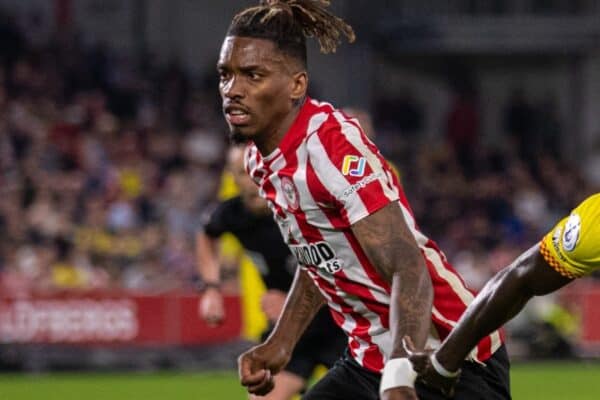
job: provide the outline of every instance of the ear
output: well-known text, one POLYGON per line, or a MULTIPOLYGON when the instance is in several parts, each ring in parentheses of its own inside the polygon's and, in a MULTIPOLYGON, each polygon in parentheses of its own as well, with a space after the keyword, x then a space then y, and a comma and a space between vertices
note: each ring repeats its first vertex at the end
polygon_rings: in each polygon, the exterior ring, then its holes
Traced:
POLYGON ((306 95, 308 84, 308 76, 306 71, 304 70, 298 72, 293 75, 291 97, 292 101, 297 101, 305 97, 306 95))

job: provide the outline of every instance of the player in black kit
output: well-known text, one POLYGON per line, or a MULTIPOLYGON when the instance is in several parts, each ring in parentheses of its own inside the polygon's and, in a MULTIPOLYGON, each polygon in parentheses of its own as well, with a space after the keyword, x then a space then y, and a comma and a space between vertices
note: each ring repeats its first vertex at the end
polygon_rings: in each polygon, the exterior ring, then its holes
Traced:
MULTIPOLYGON (((246 173, 243 166, 243 149, 239 147, 232 147, 228 154, 227 166, 240 190, 240 195, 220 203, 208 217, 202 231, 197 236, 197 243, 199 259, 198 268, 205 287, 200 305, 201 315, 210 324, 217 324, 225 318, 219 282, 219 261, 214 247, 219 237, 226 232, 231 233, 238 239, 259 270, 267 290, 261 301, 261 306, 269 321, 269 328, 263 335, 263 340, 267 338, 278 317, 293 279, 297 263, 283 242, 279 229, 274 221, 265 201, 258 195, 258 189, 246 173)), ((304 390, 308 379, 317 365, 321 364, 329 368, 340 358, 347 344, 347 338, 334 323, 328 310, 324 307, 319 312, 300 340, 286 369, 275 376, 275 389, 262 399, 277 400, 287 400, 304 390)))

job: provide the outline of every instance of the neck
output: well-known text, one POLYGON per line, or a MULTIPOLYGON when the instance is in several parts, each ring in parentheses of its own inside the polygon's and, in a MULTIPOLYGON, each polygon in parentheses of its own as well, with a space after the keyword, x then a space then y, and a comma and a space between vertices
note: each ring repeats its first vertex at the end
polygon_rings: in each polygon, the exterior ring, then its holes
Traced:
POLYGON ((257 137, 253 138, 254 143, 262 156, 266 156, 272 153, 278 146, 294 122, 304 103, 304 99, 295 104, 289 113, 283 118, 281 123, 271 132, 267 132, 263 135, 256 135, 261 137, 257 137))

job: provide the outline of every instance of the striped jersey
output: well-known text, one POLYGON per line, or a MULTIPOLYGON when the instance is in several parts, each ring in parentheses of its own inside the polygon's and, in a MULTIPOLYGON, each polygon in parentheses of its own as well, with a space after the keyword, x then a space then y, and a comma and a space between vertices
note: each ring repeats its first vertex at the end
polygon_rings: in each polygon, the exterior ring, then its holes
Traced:
MULTIPOLYGON (((254 144, 249 145, 245 158, 247 171, 259 186, 261 195, 267 199, 283 237, 300 264, 309 274, 325 298, 335 321, 349 337, 349 350, 354 359, 370 371, 381 372, 392 350, 392 339, 389 327, 389 310, 391 286, 379 276, 351 230, 353 224, 392 202, 397 202, 421 250, 433 283, 434 293, 429 344, 434 345, 445 338, 474 297, 435 244, 418 230, 411 209, 396 177, 376 147, 364 134, 357 120, 348 117, 328 104, 307 98, 295 121, 278 146, 272 153, 263 157, 254 144)), ((483 362, 503 343, 497 331, 482 340, 470 355, 473 359, 483 362)))

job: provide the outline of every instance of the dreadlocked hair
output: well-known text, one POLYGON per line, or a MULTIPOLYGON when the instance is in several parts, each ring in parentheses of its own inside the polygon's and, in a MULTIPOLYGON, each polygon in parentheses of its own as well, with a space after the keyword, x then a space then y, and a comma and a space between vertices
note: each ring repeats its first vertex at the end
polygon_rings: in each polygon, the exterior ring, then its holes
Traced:
POLYGON ((302 61, 306 66, 306 38, 313 37, 318 40, 321 52, 326 53, 335 52, 344 35, 351 44, 355 39, 353 28, 340 18, 332 14, 326 9, 330 4, 330 0, 261 0, 258 6, 248 8, 235 15, 226 35, 266 39, 274 42, 281 51, 302 61))

